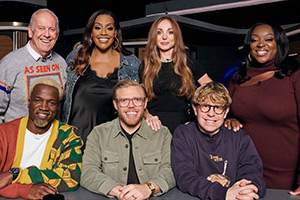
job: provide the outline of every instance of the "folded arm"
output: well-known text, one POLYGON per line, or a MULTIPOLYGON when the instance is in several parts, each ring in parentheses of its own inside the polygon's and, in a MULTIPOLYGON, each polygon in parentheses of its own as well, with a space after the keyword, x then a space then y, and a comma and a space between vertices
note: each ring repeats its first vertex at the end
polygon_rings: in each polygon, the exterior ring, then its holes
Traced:
POLYGON ((50 152, 49 158, 46 169, 41 169, 41 170, 34 166, 32 166, 20 171, 19 175, 14 183, 28 184, 37 183, 46 183, 57 189, 59 192, 70 191, 76 190, 79 184, 81 173, 82 158, 81 149, 83 143, 79 136, 76 135, 72 130, 68 130, 69 136, 62 141, 61 138, 58 138, 55 143, 61 141, 61 144, 59 149, 52 148, 50 152))

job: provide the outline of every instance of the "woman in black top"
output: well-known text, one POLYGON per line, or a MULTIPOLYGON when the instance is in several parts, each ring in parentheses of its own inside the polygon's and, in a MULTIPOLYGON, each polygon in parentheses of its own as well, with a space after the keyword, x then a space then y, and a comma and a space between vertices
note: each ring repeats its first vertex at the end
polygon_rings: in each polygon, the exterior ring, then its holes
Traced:
POLYGON ((160 127, 160 119, 162 124, 168 127, 172 133, 178 125, 189 121, 189 102, 195 90, 195 82, 202 84, 212 81, 206 73, 204 68, 196 61, 186 56, 185 49, 180 28, 176 20, 169 16, 165 16, 157 19, 151 26, 148 36, 148 42, 146 46, 145 57, 143 62, 139 70, 140 81, 143 83, 147 92, 149 101, 147 106, 148 112, 145 112, 145 117, 148 124, 158 128, 160 127))
POLYGON ((138 69, 140 62, 137 57, 123 47, 122 42, 122 36, 119 21, 113 13, 107 10, 98 10, 90 18, 86 26, 84 36, 83 43, 74 59, 73 66, 68 69, 68 75, 62 113, 62 121, 77 127, 79 134, 85 143, 88 135, 94 126, 110 121, 117 117, 116 111, 113 106, 112 99, 113 87, 121 80, 129 79, 138 80, 138 69))

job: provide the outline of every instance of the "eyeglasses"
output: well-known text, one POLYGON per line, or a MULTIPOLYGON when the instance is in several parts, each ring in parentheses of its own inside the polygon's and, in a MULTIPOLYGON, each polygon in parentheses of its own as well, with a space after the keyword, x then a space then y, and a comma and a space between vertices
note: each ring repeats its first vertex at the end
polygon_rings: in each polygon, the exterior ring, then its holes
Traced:
POLYGON ((205 113, 208 113, 210 110, 212 106, 214 112, 219 115, 223 113, 226 109, 228 107, 224 106, 220 106, 214 105, 216 106, 205 104, 197 104, 200 108, 201 111, 205 113))
POLYGON ((135 107, 139 107, 142 106, 145 100, 145 97, 141 98, 127 98, 115 99, 121 108, 124 108, 129 106, 130 101, 132 102, 135 107))

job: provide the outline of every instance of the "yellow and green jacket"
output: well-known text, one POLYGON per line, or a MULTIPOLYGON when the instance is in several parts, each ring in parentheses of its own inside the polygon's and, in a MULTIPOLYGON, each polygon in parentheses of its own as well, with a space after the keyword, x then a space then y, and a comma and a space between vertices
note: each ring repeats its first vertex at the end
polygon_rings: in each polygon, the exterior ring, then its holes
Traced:
MULTIPOLYGON (((53 122, 53 128, 44 153, 40 167, 32 166, 25 169, 20 169, 20 173, 13 183, 1 189, 0 190, 0 196, 11 198, 27 198, 31 185, 37 183, 47 183, 55 188, 60 192, 77 190, 80 181, 82 162, 82 157, 81 148, 83 143, 80 137, 75 133, 76 129, 75 127, 68 125, 55 119, 53 122)), ((27 116, 4 124, 0 124, 0 172, 4 172, 13 167, 19 167, 22 158, 24 141, 28 118, 27 116)))

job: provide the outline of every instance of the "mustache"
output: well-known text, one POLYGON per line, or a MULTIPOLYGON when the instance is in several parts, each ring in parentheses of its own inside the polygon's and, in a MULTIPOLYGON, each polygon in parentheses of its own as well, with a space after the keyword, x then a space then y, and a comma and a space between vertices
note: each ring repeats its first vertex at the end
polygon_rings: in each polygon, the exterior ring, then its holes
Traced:
POLYGON ((35 114, 42 114, 49 115, 51 113, 47 111, 35 111, 35 114))

